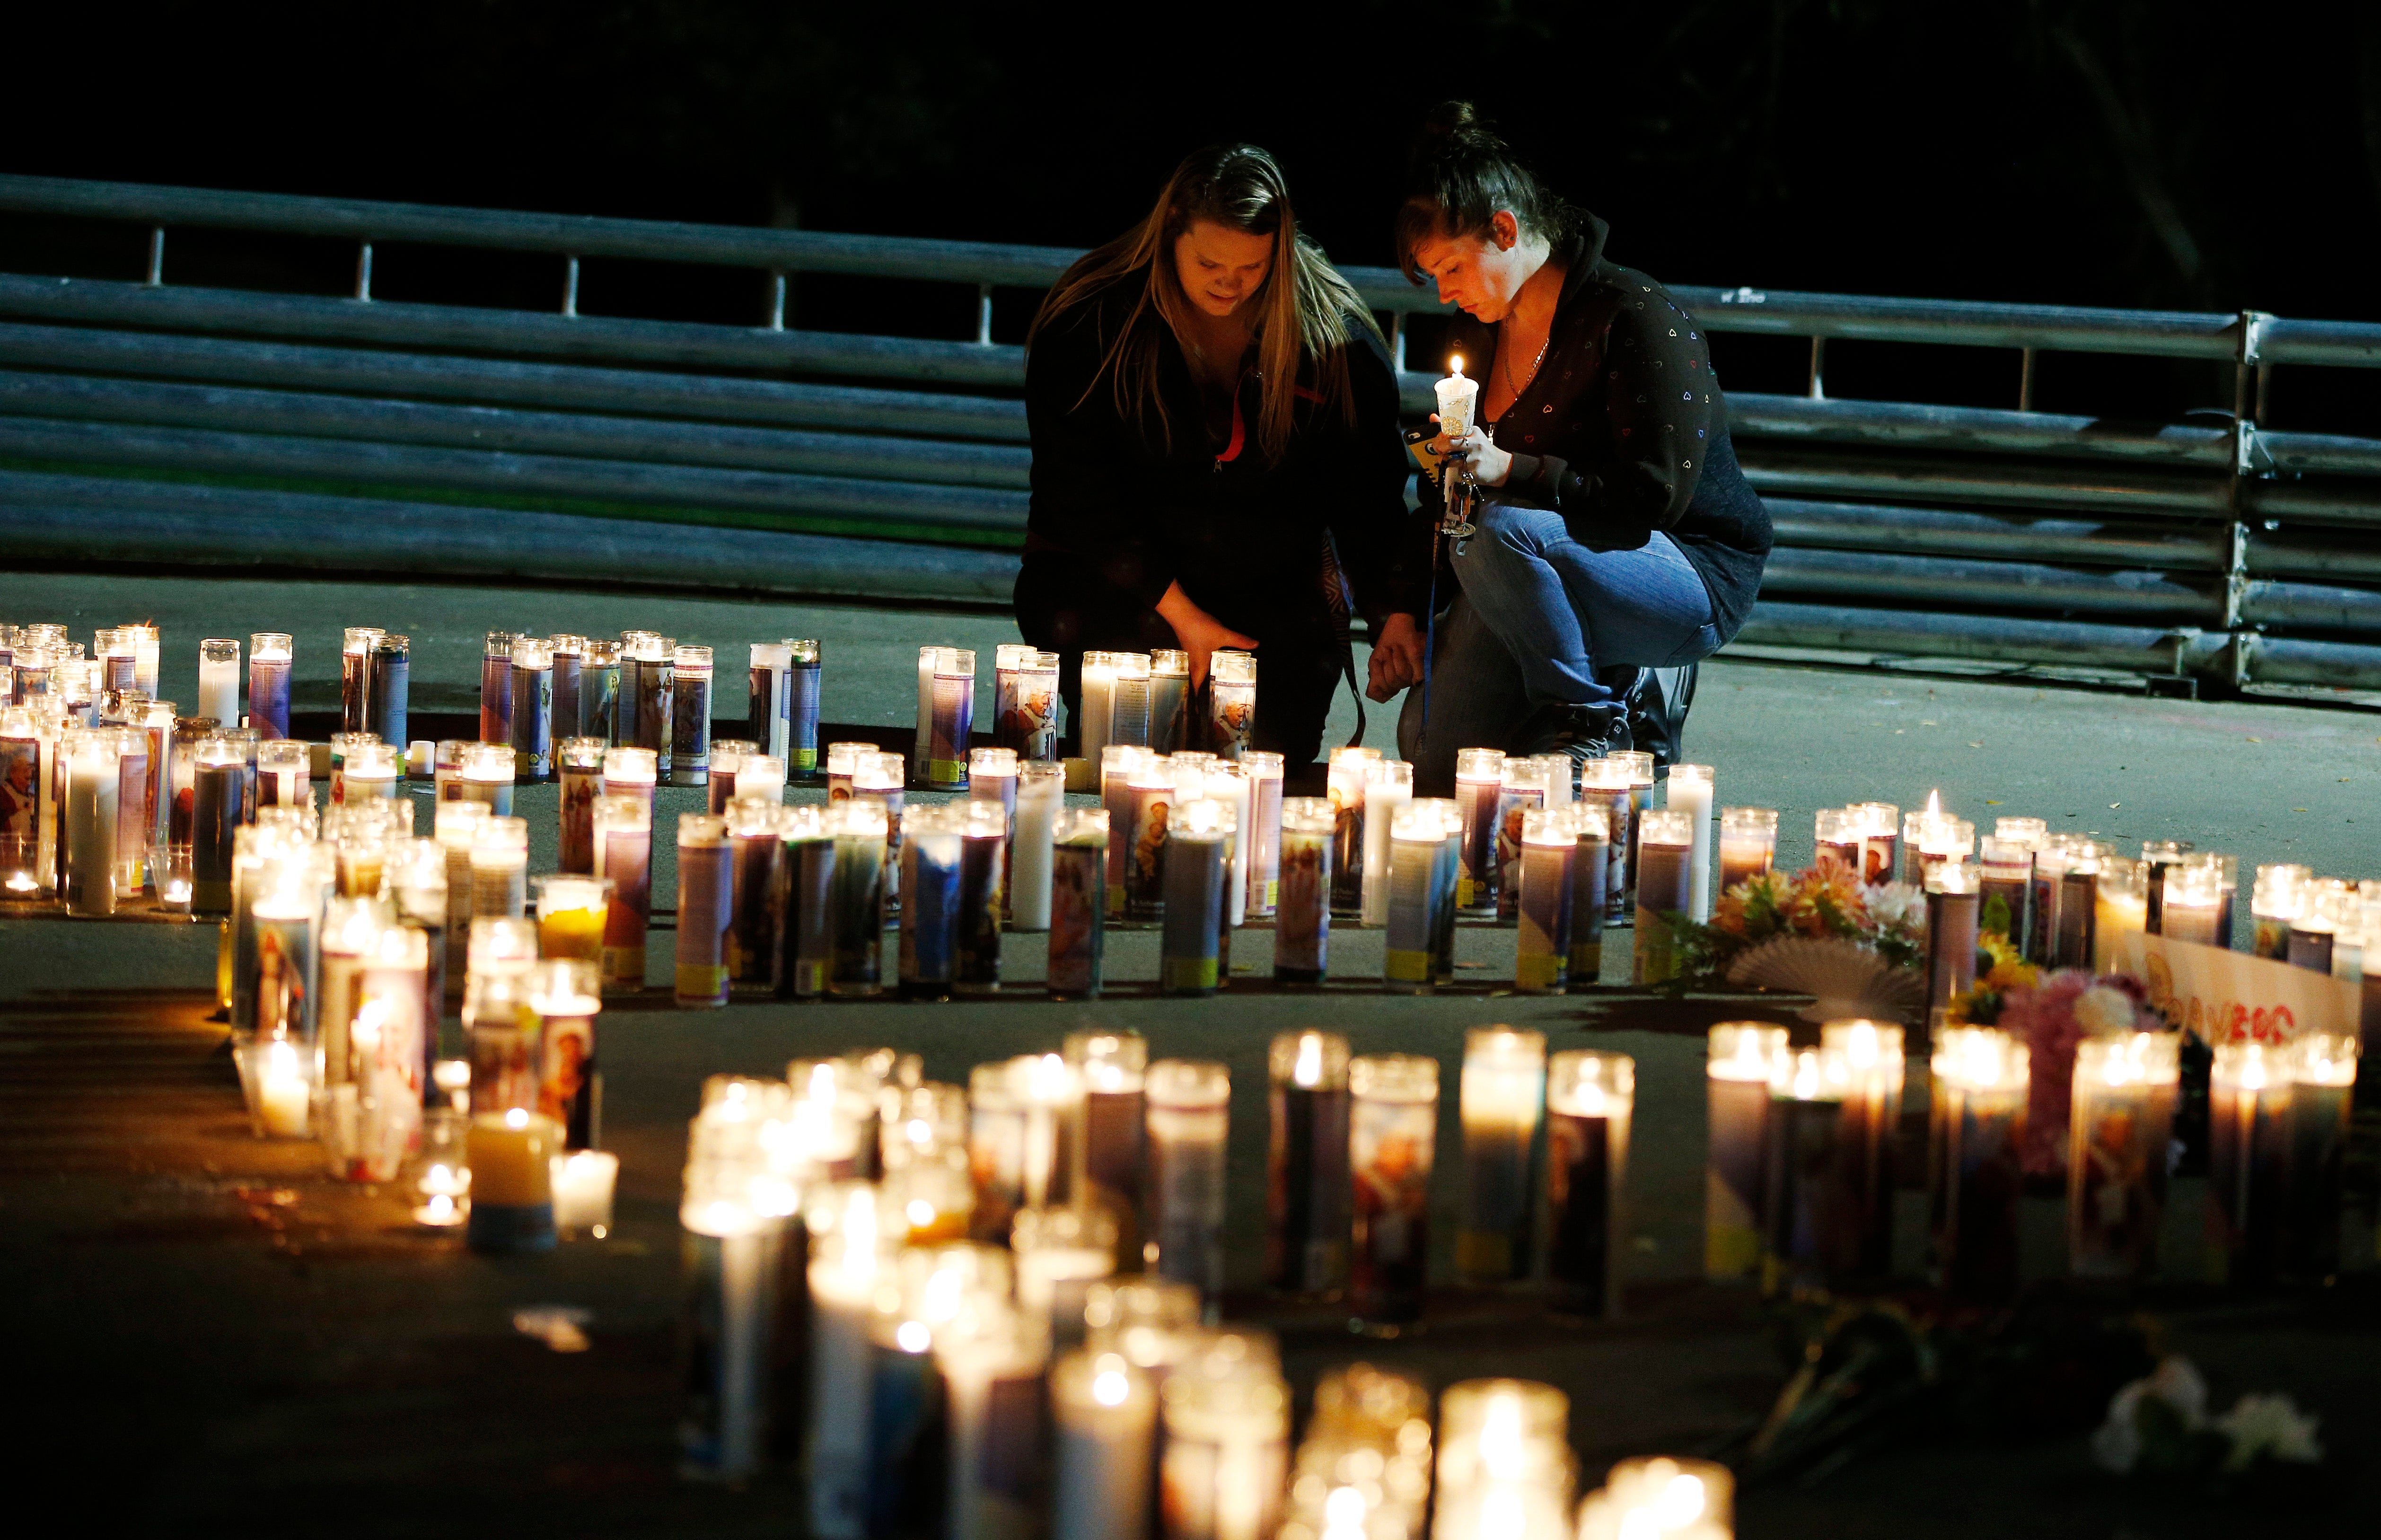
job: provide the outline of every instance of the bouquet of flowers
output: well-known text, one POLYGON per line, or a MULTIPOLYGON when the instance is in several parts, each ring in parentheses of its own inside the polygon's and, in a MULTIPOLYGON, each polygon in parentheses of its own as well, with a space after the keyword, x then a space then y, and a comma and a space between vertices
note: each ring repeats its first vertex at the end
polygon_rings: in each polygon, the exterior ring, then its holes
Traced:
POLYGON ((1897 1016, 1916 1003, 1922 994, 1926 900, 1917 889, 1899 882, 1867 886, 1851 869, 1827 857, 1800 874, 1766 873, 1740 883, 1721 895, 1708 925, 1667 916, 1680 942, 1685 986, 1710 988, 1725 984, 1790 989, 1818 996, 1813 1020, 1853 1015, 1897 1016))
POLYGON ((2057 1178, 2065 1175, 2074 1065, 2078 1045, 2085 1036, 2170 1030, 2151 1004, 2143 983, 2123 973, 2097 977, 2085 968, 2044 972, 2021 959, 2005 936, 1986 932, 1979 948, 1992 962, 1970 990, 1953 997, 1947 1018, 1948 1025, 2000 1027, 2029 1046, 2028 1103, 2023 1148, 2024 1169, 2029 1176, 2057 1178))

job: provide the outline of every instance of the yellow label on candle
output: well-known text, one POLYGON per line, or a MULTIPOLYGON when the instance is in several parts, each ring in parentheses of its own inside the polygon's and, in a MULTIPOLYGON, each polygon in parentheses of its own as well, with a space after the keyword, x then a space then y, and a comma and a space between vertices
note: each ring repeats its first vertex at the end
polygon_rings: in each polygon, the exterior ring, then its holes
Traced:
POLYGON ((795 962, 795 987, 798 994, 812 995, 822 993, 825 986, 826 965, 821 960, 802 959, 795 962))
POLYGON ((1392 948, 1386 951, 1385 977, 1388 982, 1417 984, 1428 983, 1431 976, 1431 953, 1423 949, 1401 949, 1392 948))
POLYGON ((1189 990, 1212 990, 1216 986, 1218 976, 1217 959, 1211 958, 1169 958, 1163 959, 1161 987, 1167 991, 1189 990))
POLYGON ((1457 1264, 1459 1274, 1465 1278, 1499 1279, 1510 1277, 1513 1272, 1513 1240, 1508 1234, 1465 1230, 1459 1232, 1457 1240, 1457 1264))
POLYGON ((1593 983, 1601 979, 1603 946, 1600 923, 1593 941, 1574 941, 1569 953, 1569 973, 1575 978, 1584 983, 1593 983))
POLYGON ((636 987, 643 987, 646 970, 646 948, 606 946, 603 950, 603 972, 606 981, 628 984, 636 987))
POLYGON ((682 998, 714 998, 727 993, 728 972, 726 964, 688 963, 680 962, 676 966, 676 994, 682 998))
POLYGON ((956 787, 966 783, 965 764, 957 760, 929 760, 928 764, 928 778, 934 786, 956 787))
POLYGON ((1268 878, 1264 880, 1263 902, 1267 909, 1278 908, 1279 882, 1277 878, 1268 878))

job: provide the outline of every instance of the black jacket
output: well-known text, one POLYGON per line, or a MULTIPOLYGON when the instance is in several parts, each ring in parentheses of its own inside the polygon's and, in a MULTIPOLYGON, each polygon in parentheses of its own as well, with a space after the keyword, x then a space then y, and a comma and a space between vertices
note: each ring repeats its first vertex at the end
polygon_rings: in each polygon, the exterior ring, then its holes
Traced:
MULTIPOLYGON (((1495 439, 1516 461, 1498 498, 1556 508, 1575 538, 1592 549, 1636 549, 1657 529, 1670 534, 1704 581, 1722 642, 1735 635, 1753 603, 1773 536, 1769 516, 1740 469, 1728 434, 1726 405, 1697 323, 1653 279, 1604 258, 1605 222, 1587 215, 1584 230, 1553 256, 1566 270, 1548 347, 1533 378, 1496 424, 1495 439)), ((1449 349, 1477 362, 1471 373, 1485 382, 1496 364, 1496 329, 1459 315, 1450 330, 1449 349)))
POLYGON ((1152 607, 1173 582, 1217 619, 1264 640, 1314 634, 1326 617, 1320 581, 1323 533, 1331 532, 1359 613, 1376 624, 1397 610, 1420 614, 1428 581, 1428 544, 1415 542, 1403 493, 1410 469, 1398 427, 1397 383, 1383 348, 1369 328, 1352 322, 1347 368, 1356 409, 1354 424, 1311 391, 1312 364, 1302 368, 1295 431, 1280 460, 1268 466, 1254 441, 1261 383, 1252 367, 1240 383, 1233 445, 1211 442, 1201 394, 1172 330, 1160 323, 1159 385, 1173 429, 1169 445, 1154 417, 1145 422, 1118 410, 1111 377, 1098 374, 1107 347, 1131 310, 1141 279, 1133 275, 1045 323, 1028 354, 1026 398, 1032 449, 1028 560, 1043 550, 1066 552, 1152 607))

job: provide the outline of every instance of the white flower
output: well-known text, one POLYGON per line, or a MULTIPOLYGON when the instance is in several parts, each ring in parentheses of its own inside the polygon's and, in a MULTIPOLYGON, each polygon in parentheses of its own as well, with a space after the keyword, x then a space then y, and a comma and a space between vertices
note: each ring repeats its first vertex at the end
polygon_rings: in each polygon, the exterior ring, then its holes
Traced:
POLYGON ((2132 998, 2118 989, 2104 985, 2093 985, 2078 996, 2073 1007, 2073 1014, 2080 1027, 2089 1035, 2130 1033, 2135 1030, 2136 1014, 2132 998))
POLYGON ((1915 934, 1924 929, 1927 904, 1923 892, 1909 884, 1893 882, 1871 887, 1864 896, 1868 914, 1881 929, 1915 934))
POLYGON ((2190 1430, 2205 1424, 2206 1392, 2205 1383, 2190 1361, 2177 1354, 2163 1358, 2150 1376, 2126 1385, 2112 1399, 2106 1420, 2091 1437, 2092 1455, 2102 1467, 2118 1474, 2130 1473, 2140 1458, 2141 1448, 2139 1409, 2144 1398, 2164 1401, 2190 1430))
POLYGON ((2224 1466, 2228 1471, 2244 1470, 2261 1457, 2298 1463, 2319 1463, 2324 1454, 2315 1436, 2320 1419, 2300 1412, 2289 1395, 2243 1395, 2231 1411, 2216 1420, 2215 1424, 2232 1443, 2224 1466))

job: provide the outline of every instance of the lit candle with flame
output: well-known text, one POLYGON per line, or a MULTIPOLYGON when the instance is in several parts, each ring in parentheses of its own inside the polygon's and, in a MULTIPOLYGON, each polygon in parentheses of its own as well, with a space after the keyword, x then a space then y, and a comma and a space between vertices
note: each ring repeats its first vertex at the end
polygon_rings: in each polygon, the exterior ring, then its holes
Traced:
POLYGON ((1464 376, 1462 358, 1459 355, 1450 359, 1450 374, 1435 383, 1440 432, 1449 437, 1459 437, 1470 431, 1472 424, 1479 389, 1478 381, 1464 376))

